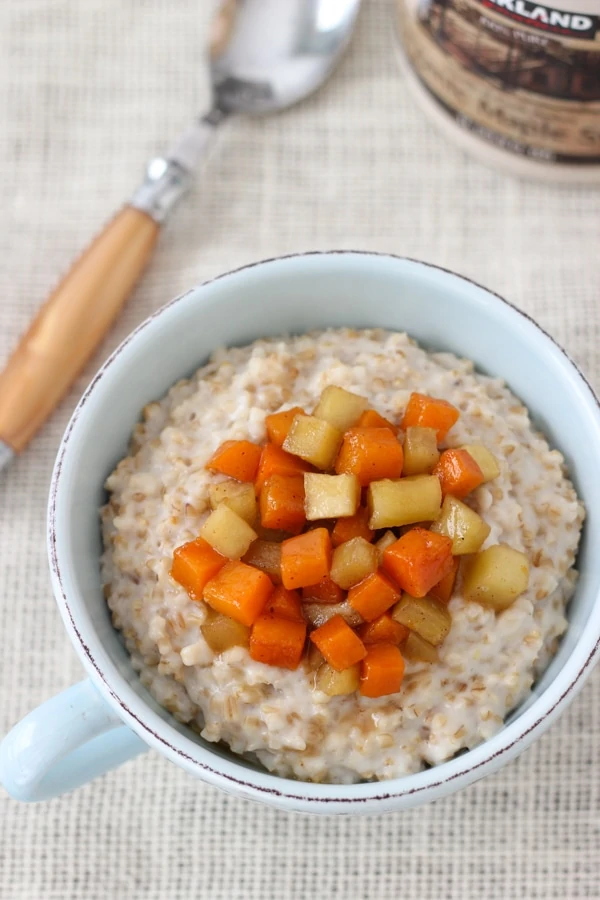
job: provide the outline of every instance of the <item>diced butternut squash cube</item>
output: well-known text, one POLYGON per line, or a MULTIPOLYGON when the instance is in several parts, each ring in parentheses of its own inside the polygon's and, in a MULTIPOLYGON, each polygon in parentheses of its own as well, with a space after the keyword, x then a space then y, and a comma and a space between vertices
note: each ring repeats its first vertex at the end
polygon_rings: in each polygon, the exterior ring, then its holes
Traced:
POLYGON ((480 444, 463 445, 462 449, 468 452, 478 465, 483 475, 484 483, 488 482, 499 476, 500 470, 497 458, 491 452, 488 448, 480 444))
POLYGON ((267 541, 258 539, 251 544, 249 549, 242 559, 247 565, 251 565, 263 571, 270 577, 274 584, 281 584, 281 544, 273 541, 267 541))
POLYGON ((387 612, 372 621, 366 622, 358 628, 357 633, 366 646, 377 643, 389 643, 397 645, 405 641, 409 634, 408 628, 395 621, 388 612, 387 612))
POLYGON ((301 474, 311 469, 308 463, 286 452, 280 447, 272 443, 267 443, 262 451, 255 481, 255 490, 258 495, 266 481, 274 475, 291 476, 301 474))
POLYGON ((357 478, 353 475, 334 475, 311 473, 305 473, 304 478, 305 506, 306 518, 310 521, 325 519, 351 516, 355 514, 360 502, 361 489, 357 478))
POLYGON ((255 622, 251 630, 249 650, 252 659, 265 664, 295 670, 299 665, 302 658, 306 636, 307 627, 305 622, 263 614, 255 622))
POLYGON ((318 528, 286 540, 281 545, 281 565, 282 581, 285 587, 289 589, 300 588, 316 584, 329 575, 331 564, 331 542, 329 532, 324 528, 318 528))
POLYGON ((240 559, 248 550, 251 544, 257 537, 256 532, 238 515, 226 505, 219 505, 208 517, 201 529, 201 535, 218 553, 230 559, 240 559))
POLYGON ((361 640, 340 615, 334 617, 311 633, 309 638, 318 648, 330 666, 338 671, 342 671, 354 665, 366 656, 366 650, 361 640))
POLYGON ((454 589, 459 566, 459 559, 454 557, 452 568, 437 584, 430 588, 428 595, 447 605, 451 599, 454 589))
POLYGON ((483 483, 483 473, 473 458, 467 451, 459 449, 447 449, 441 454, 440 458, 432 473, 439 478, 443 496, 450 494, 458 498, 463 498, 472 491, 483 483))
POLYGON ((380 643, 368 647, 366 655, 362 661, 361 665, 360 684, 359 689, 362 696, 374 698, 396 693, 400 691, 405 669, 404 659, 398 647, 392 644, 380 643))
POLYGON ((330 577, 326 577, 317 584, 303 587, 302 592, 302 597, 305 602, 324 604, 338 604, 344 601, 345 597, 345 593, 330 577))
POLYGON ((193 600, 201 600, 206 583, 226 564, 227 558, 216 551, 201 537, 176 548, 173 555, 173 561, 170 574, 173 579, 183 586, 193 600))
POLYGON ((462 591, 464 598, 492 608, 498 612, 507 608, 527 589, 529 582, 529 562, 525 555, 505 544, 496 544, 478 553, 466 561, 464 565, 462 591))
POLYGON ((368 405, 367 399, 335 385, 330 385, 323 390, 319 401, 314 411, 313 416, 326 421, 340 432, 344 432, 355 424, 368 405))
POLYGON ((379 617, 400 599, 400 591, 396 586, 386 575, 379 571, 375 571, 349 589, 348 600, 351 605, 361 616, 366 622, 370 622, 379 617))
POLYGON ((344 435, 343 442, 335 464, 337 474, 354 474, 362 486, 384 478, 395 478, 401 475, 403 464, 403 453, 402 446, 393 432, 388 428, 361 428, 357 427, 347 431, 344 435))
POLYGON ((338 519, 331 533, 332 543, 334 547, 351 539, 357 537, 361 537, 370 542, 373 538, 374 534, 373 530, 369 528, 368 524, 369 514, 367 508, 362 506, 357 509, 356 513, 352 516, 338 519))
POLYGON ((245 440, 227 441, 220 445, 205 467, 211 471, 223 474, 242 482, 254 482, 261 454, 261 448, 255 444, 245 440))
POLYGON ((305 411, 301 408, 296 406, 290 409, 266 416, 265 420, 265 424, 269 441, 278 447, 282 447, 291 426, 293 420, 297 414, 305 415, 305 411))
POLYGON ((254 525, 257 515, 257 507, 255 491, 252 484, 233 481, 227 481, 217 484, 212 484, 209 488, 209 499, 212 510, 222 504, 226 505, 251 526, 254 525))
POLYGON ((264 572, 238 561, 229 561, 206 585, 204 591, 204 601, 215 610, 247 626, 251 626, 261 614, 274 588, 270 579, 264 572))
POLYGON ((331 579, 343 589, 347 590, 361 581, 376 570, 378 565, 378 554, 376 548, 362 538, 358 537, 339 545, 333 552, 330 575, 331 579))
POLYGON ((442 495, 439 479, 434 475, 409 476, 401 479, 376 481, 369 485, 367 496, 367 504, 370 516, 369 525, 372 529, 388 528, 435 520, 440 514, 442 495))
POLYGON ((287 618, 303 622, 305 621, 302 609, 302 604, 298 592, 288 590, 281 585, 278 585, 271 595, 263 611, 264 615, 272 615, 281 618, 287 618))
POLYGON ((323 663, 317 671, 316 680, 316 687, 328 696, 340 696, 349 695, 358 690, 359 684, 360 670, 357 664, 341 671, 337 671, 327 663, 323 663))
POLYGON ((434 663, 439 661, 439 655, 436 647, 423 639, 417 632, 410 631, 403 647, 403 653, 404 657, 412 662, 419 662, 434 663))
POLYGON ((452 552, 454 556, 474 553, 479 550, 491 531, 490 526, 472 509, 451 495, 447 495, 444 500, 440 516, 431 526, 431 531, 445 535, 452 540, 452 552))
POLYGON ((259 498, 260 520, 262 527, 282 530, 295 535, 301 531, 306 521, 305 514, 304 475, 300 474, 296 475, 280 475, 274 474, 266 481, 261 489, 259 498))
POLYGON ((241 646, 248 647, 250 632, 248 627, 228 616, 212 612, 201 627, 201 631, 205 640, 214 653, 219 654, 228 650, 235 646, 241 646))
POLYGON ((430 427, 435 429, 438 442, 442 441, 451 427, 455 424, 459 417, 459 410, 446 401, 416 392, 410 395, 401 426, 405 430, 412 426, 430 427))
POLYGON ((439 645, 449 633, 452 621, 446 606, 430 597, 423 597, 417 598, 405 593, 392 611, 392 618, 412 631, 417 633, 425 640, 435 646, 439 645))
POLYGON ((452 542, 448 537, 433 533, 425 529, 414 527, 384 551, 383 568, 403 590, 415 597, 424 597, 430 589, 449 573, 453 569, 452 542))
POLYGON ((430 474, 437 463, 440 455, 437 445, 437 434, 435 429, 418 426, 409 426, 406 431, 403 447, 404 455, 403 475, 408 476, 426 474, 430 474))
POLYGON ((350 627, 355 628, 359 626, 362 622, 360 615, 354 610, 347 601, 337 604, 303 602, 303 612, 306 619, 313 627, 317 628, 324 624, 336 616, 340 615, 350 627))
POLYGON ((379 565, 382 566, 383 554, 387 548, 396 542, 397 538, 396 534, 390 530, 387 530, 384 534, 376 543, 375 546, 377 549, 379 557, 379 565))
POLYGON ((395 425, 376 411, 372 409, 367 409, 362 414, 356 423, 358 427, 373 428, 387 428, 392 431, 393 435, 397 433, 397 429, 395 425))
POLYGON ((254 527, 259 539, 262 540, 275 543, 280 543, 289 537, 289 534, 281 530, 264 528, 261 525, 259 520, 254 527))
POLYGON ((285 451, 300 458, 321 470, 332 470, 342 441, 342 433, 323 419, 319 419, 313 416, 296 415, 293 421, 283 447, 285 451))

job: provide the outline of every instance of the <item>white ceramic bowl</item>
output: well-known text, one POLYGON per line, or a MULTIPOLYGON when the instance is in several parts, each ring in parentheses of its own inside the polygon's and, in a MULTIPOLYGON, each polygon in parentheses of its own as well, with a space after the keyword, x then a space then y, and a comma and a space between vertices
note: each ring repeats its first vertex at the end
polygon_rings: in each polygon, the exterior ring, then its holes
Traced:
POLYGON ((63 792, 150 746, 192 774, 226 791, 285 809, 319 813, 376 813, 405 808, 442 797, 494 771, 522 751, 551 724, 580 689, 598 656, 600 623, 600 407, 588 384, 561 348, 530 319, 493 293, 442 269, 416 261, 369 253, 336 252, 300 255, 258 263, 217 278, 171 302, 131 334, 96 375, 73 415, 59 451, 51 492, 49 516, 50 557, 55 595, 68 632, 90 678, 32 713, 10 733, 0 748, 0 778, 10 793, 23 800, 41 799, 63 792), (98 509, 103 502, 103 480, 126 451, 131 432, 146 402, 162 396, 176 380, 193 372, 217 346, 247 343, 258 337, 342 325, 406 330, 423 345, 471 358, 482 371, 502 376, 531 411, 534 421, 563 453, 588 513, 578 564, 582 575, 569 610, 570 625, 557 653, 527 702, 511 715, 500 733, 476 748, 434 768, 401 779, 348 786, 310 784, 279 778, 200 738, 159 707, 140 682, 111 623, 101 589, 99 573, 100 539, 98 509))

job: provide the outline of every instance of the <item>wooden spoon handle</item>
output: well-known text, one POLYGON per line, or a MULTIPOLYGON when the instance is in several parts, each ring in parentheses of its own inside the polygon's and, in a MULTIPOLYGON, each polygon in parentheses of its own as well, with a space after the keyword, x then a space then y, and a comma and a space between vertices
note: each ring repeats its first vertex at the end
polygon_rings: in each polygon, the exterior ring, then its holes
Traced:
POLYGON ((45 303, 24 335, 0 376, 0 440, 16 451, 21 451, 60 401, 117 316, 150 258, 160 227, 149 214, 127 205, 91 244, 45 303))

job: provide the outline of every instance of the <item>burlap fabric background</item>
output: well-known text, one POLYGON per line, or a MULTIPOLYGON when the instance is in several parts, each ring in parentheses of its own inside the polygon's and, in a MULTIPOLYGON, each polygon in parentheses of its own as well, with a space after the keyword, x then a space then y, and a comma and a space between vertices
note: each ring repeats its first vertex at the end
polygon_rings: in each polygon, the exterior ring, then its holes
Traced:
MULTIPOLYGON (((0 480, 0 734, 40 702, 83 676, 60 621, 50 590, 45 551, 45 507, 51 469, 61 434, 78 396, 100 362, 127 332, 164 301, 210 276, 252 260, 309 248, 367 248, 419 257, 459 270, 509 297, 541 322, 568 350, 600 389, 600 192, 524 183, 487 170, 446 143, 427 123, 407 94, 393 56, 390 0, 367 1, 353 47, 333 81, 316 97, 277 119, 235 122, 223 133, 208 170, 164 234, 152 266, 121 319, 57 413, 20 460, 0 480)), ((284 814, 224 796, 150 753, 68 797, 37 806, 23 806, 0 796, 0 897, 4 900, 174 900, 302 900, 313 897, 347 900, 487 900, 600 897, 600 670, 557 725, 515 763, 456 796, 418 810, 377 819, 315 819, 284 814)), ((203 0, 4 0, 0 7, 0 355, 4 358, 50 286, 134 186, 146 158, 160 150, 200 107, 206 92, 202 70, 203 0)))

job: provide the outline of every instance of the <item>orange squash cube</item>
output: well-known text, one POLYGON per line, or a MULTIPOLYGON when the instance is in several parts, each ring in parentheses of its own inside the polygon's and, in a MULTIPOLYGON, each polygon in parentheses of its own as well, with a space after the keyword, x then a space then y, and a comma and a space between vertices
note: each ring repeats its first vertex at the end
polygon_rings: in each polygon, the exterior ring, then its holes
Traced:
POLYGON ((265 528, 285 531, 296 535, 301 531, 306 521, 304 504, 305 496, 303 475, 280 475, 274 474, 266 481, 261 489, 259 499, 259 505, 261 526, 265 528))
POLYGON ((446 604, 450 601, 454 588, 459 566, 459 559, 453 556, 453 563, 452 568, 444 578, 443 578, 429 590, 428 595, 446 604))
POLYGON ((387 576, 378 570, 351 588, 348 593, 348 600, 350 604, 367 623, 378 618, 400 599, 400 591, 387 576))
POLYGON ((238 561, 228 561, 206 585, 204 589, 204 600, 213 609, 236 620, 247 626, 251 626, 261 614, 275 587, 267 574, 253 567, 238 561))
POLYGON ((453 570, 452 541, 447 537, 415 526, 385 550, 383 556, 383 567, 400 587, 410 595, 418 598, 426 596, 432 587, 453 570))
POLYGON ((218 448, 206 465, 206 469, 226 475, 242 482, 254 482, 261 456, 261 448, 257 445, 245 440, 238 441, 226 441, 218 448))
POLYGON ((346 431, 335 465, 336 473, 355 474, 363 487, 376 480, 400 477, 403 465, 403 449, 395 434, 388 428, 362 428, 356 427, 346 431))
POLYGON ((374 535, 374 531, 368 527, 369 513, 367 507, 359 507, 356 513, 352 516, 340 518, 337 521, 331 533, 332 546, 336 547, 356 537, 361 537, 370 543, 374 535))
POLYGON ((438 442, 442 441, 450 429, 456 422, 460 415, 459 410, 447 401, 419 393, 414 391, 410 397, 401 424, 403 431, 412 426, 418 426, 436 429, 438 442))
POLYGON ((340 615, 336 615, 315 630, 310 635, 310 639, 316 646, 330 666, 338 671, 342 671, 357 663, 366 656, 367 651, 360 639, 340 615))
POLYGON ((317 528, 298 536, 290 538, 282 542, 281 563, 281 571, 283 586, 289 589, 301 588, 316 584, 329 575, 332 552, 330 536, 326 528, 317 528))
POLYGON ((302 599, 306 602, 324 604, 338 604, 343 602, 345 598, 345 593, 330 577, 326 577, 317 584, 303 587, 302 592, 302 599))
POLYGON ((266 481, 274 475, 292 476, 311 471, 312 467, 301 459, 288 453, 274 443, 267 443, 262 450, 255 481, 255 489, 258 495, 266 481))
POLYGON ((397 645, 403 642, 409 636, 409 629, 404 625, 394 620, 387 612, 370 622, 366 622, 358 628, 357 632, 363 643, 367 646, 378 643, 388 643, 397 645))
POLYGON ((367 409, 361 415, 356 424, 357 427, 380 428, 388 428, 394 435, 397 433, 397 429, 389 420, 382 416, 376 411, 372 409, 367 409))
POLYGON ((249 644, 249 652, 252 659, 270 665, 295 670, 301 662, 306 636, 307 627, 305 622, 263 614, 257 619, 252 628, 249 644))
POLYGON ((359 689, 360 694, 366 697, 375 698, 396 693, 400 690, 404 674, 405 664, 401 653, 397 646, 392 644, 380 643, 369 647, 366 655, 362 661, 359 689))
POLYGON ((201 600, 205 586, 210 579, 214 577, 227 562, 227 558, 215 551, 204 539, 200 537, 176 548, 173 554, 173 560, 170 574, 173 579, 183 586, 193 600, 201 600))
POLYGON ((302 606, 299 594, 295 591, 287 589, 280 585, 275 588, 268 601, 264 609, 264 614, 286 619, 290 619, 303 622, 305 621, 302 611, 302 606))
POLYGON ((282 446, 287 436, 294 418, 297 415, 306 415, 305 411, 301 408, 296 406, 290 409, 266 416, 265 420, 265 424, 269 441, 278 447, 282 446))
POLYGON ((437 475, 440 481, 443 497, 449 494, 460 500, 482 484, 485 480, 482 470, 470 454, 465 449, 448 449, 443 451, 438 462, 434 468, 432 474, 437 475))

